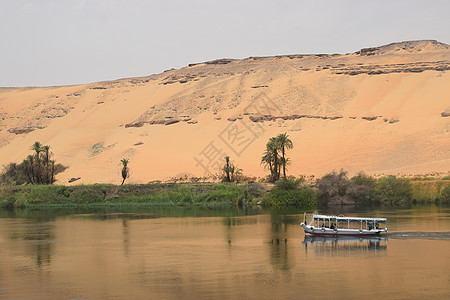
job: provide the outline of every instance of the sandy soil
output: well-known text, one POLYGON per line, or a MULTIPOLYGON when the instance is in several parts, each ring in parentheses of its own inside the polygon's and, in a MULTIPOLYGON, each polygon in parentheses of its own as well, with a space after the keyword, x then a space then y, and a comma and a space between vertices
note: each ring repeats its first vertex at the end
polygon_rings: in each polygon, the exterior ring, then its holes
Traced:
POLYGON ((30 88, 0 88, 0 165, 21 161, 31 152, 29 148, 36 141, 50 145, 55 159, 70 167, 58 177, 58 183, 65 184, 71 177, 82 177, 77 183, 120 183, 120 159, 129 157, 132 174, 128 182, 141 183, 183 176, 199 176, 218 172, 218 165, 226 154, 249 176, 263 176, 267 173, 259 163, 268 138, 287 131, 294 144, 294 149, 287 151, 292 163, 288 172, 293 175, 320 175, 343 168, 351 174, 361 171, 371 174, 447 174, 450 170, 450 73, 450 46, 433 41, 417 41, 397 43, 342 55, 298 55, 206 62, 141 78, 135 78, 73 86, 30 88))

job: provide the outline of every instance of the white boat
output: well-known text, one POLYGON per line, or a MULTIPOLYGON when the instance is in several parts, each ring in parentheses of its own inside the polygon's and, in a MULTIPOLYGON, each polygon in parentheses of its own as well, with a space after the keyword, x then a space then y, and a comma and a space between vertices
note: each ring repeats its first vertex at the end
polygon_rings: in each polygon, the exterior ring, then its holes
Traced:
POLYGON ((346 217, 342 215, 338 216, 330 215, 321 215, 316 212, 313 213, 311 218, 309 224, 306 224, 306 211, 304 217, 304 221, 301 225, 306 235, 338 236, 365 236, 378 235, 388 232, 387 225, 387 218, 376 218, 354 217, 346 217))

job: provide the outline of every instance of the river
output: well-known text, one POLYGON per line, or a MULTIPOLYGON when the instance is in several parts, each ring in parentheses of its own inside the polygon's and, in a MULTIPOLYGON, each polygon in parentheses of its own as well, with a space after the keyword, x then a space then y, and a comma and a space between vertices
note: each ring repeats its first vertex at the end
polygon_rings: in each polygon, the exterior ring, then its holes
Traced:
POLYGON ((450 208, 429 205, 400 208, 387 207, 366 209, 345 208, 323 209, 321 213, 327 213, 388 218, 389 233, 382 238, 360 239, 306 238, 299 225, 303 218, 303 209, 274 210, 251 208, 204 209, 167 208, 127 211, 91 210, 0 210, 0 298, 17 299, 271 299, 441 299, 450 299, 450 208))

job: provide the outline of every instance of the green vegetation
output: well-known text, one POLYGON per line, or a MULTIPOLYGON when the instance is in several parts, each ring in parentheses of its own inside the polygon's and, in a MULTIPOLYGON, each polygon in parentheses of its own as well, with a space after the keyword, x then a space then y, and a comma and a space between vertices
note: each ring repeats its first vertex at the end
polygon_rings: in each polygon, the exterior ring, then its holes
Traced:
POLYGON ((222 182, 238 182, 239 178, 242 174, 242 170, 238 168, 231 162, 230 161, 230 157, 225 155, 224 160, 225 158, 225 163, 222 168, 222 172, 221 176, 222 178, 222 182))
POLYGON ((63 171, 67 168, 61 164, 57 164, 54 160, 51 160, 52 153, 50 151, 50 146, 46 145, 44 146, 38 141, 32 145, 30 149, 34 151, 34 155, 28 155, 21 164, 11 163, 5 167, 2 174, 0 174, 0 185, 9 184, 17 185, 26 184, 53 184, 55 181, 55 175, 63 171))
POLYGON ((448 176, 438 180, 436 179, 424 181, 422 180, 412 180, 412 203, 432 203, 437 202, 446 203, 450 203, 450 179, 448 176))
POLYGON ((121 161, 122 165, 123 166, 121 171, 122 179, 123 179, 121 185, 123 185, 126 179, 129 178, 130 174, 130 171, 128 166, 129 160, 125 158, 124 157, 121 161))
POLYGON ((342 171, 328 174, 317 180, 315 187, 308 186, 303 180, 290 177, 276 181, 274 185, 265 183, 252 182, 236 184, 232 183, 159 183, 136 185, 125 184, 120 186, 109 184, 101 184, 70 186, 42 185, 6 185, 0 186, 0 207, 7 208, 61 207, 115 207, 150 206, 235 206, 260 204, 264 206, 282 207, 287 206, 308 207, 318 205, 390 204, 395 205, 422 203, 450 203, 450 180, 439 179, 427 180, 398 178, 394 176, 388 176, 377 179, 362 173, 349 179, 346 172, 342 171))
POLYGON ((261 159, 261 164, 263 164, 265 168, 268 168, 270 172, 269 179, 270 182, 274 182, 280 179, 281 171, 281 167, 283 170, 283 178, 286 179, 286 165, 290 164, 289 158, 286 158, 285 153, 286 149, 293 149, 293 144, 286 133, 283 134, 280 134, 275 137, 270 138, 267 144, 266 143, 266 148, 261 159))
POLYGON ((158 184, 130 185, 124 185, 120 186, 105 184, 70 186, 29 185, 23 186, 0 186, 0 199, 1 207, 7 208, 18 207, 18 208, 52 206, 103 206, 107 207, 114 206, 185 206, 208 205, 241 205, 243 200, 250 201, 259 193, 250 188, 250 184, 239 185, 220 183, 213 184, 209 183, 189 184, 158 184))
POLYGON ((375 187, 376 197, 377 202, 389 202, 393 204, 410 203, 412 199, 412 185, 409 179, 402 178, 398 178, 395 176, 386 176, 379 179, 375 187))
POLYGON ((425 178, 415 178, 411 179, 405 178, 400 178, 390 175, 376 179, 365 174, 361 173, 348 180, 346 172, 342 170, 338 173, 334 171, 317 180, 318 203, 322 205, 349 204, 361 203, 362 204, 392 204, 396 205, 400 204, 421 203, 450 203, 450 180, 445 179, 425 178))
POLYGON ((307 207, 315 205, 317 202, 317 196, 315 191, 310 187, 306 185, 302 184, 303 179, 297 179, 293 177, 289 177, 287 178, 276 181, 275 186, 264 196, 262 201, 265 206, 274 206, 278 207, 287 206, 294 206, 307 207))

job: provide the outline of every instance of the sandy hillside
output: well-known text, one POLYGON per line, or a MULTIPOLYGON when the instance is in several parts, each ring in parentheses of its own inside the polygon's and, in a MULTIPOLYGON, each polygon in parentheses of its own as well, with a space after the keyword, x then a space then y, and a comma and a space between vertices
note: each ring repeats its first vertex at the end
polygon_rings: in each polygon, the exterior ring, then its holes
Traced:
POLYGON ((129 182, 141 183, 183 175, 203 176, 206 172, 217 173, 220 161, 226 153, 247 175, 262 176, 267 173, 260 164, 260 158, 269 137, 286 131, 296 147, 287 154, 293 160, 288 172, 293 175, 321 175, 334 169, 343 168, 353 174, 361 170, 371 174, 404 174, 449 173, 450 167, 450 46, 434 41, 416 41, 396 43, 341 55, 296 55, 265 57, 253 57, 241 60, 223 59, 190 65, 184 68, 144 77, 72 86, 29 88, 0 88, 0 165, 22 161, 30 152, 29 147, 36 141, 50 145, 57 161, 70 167, 58 177, 58 183, 65 184, 71 177, 82 177, 74 183, 92 183, 97 182, 120 183, 120 159, 129 157, 132 173, 129 182))

